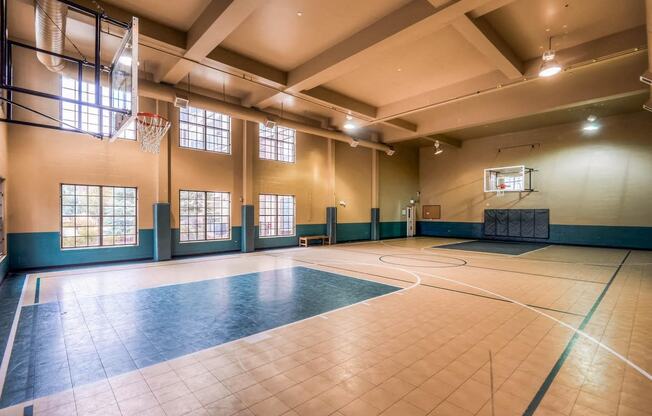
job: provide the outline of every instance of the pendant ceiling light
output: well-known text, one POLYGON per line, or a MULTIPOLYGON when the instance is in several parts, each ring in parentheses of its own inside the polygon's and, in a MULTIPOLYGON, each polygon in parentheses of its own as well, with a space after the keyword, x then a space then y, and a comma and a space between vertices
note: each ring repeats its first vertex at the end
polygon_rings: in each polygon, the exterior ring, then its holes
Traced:
POLYGON ((549 49, 544 52, 542 58, 542 63, 539 72, 539 77, 550 77, 555 75, 562 71, 562 67, 558 62, 555 57, 555 52, 552 48, 551 42, 552 38, 551 36, 549 39, 549 49))

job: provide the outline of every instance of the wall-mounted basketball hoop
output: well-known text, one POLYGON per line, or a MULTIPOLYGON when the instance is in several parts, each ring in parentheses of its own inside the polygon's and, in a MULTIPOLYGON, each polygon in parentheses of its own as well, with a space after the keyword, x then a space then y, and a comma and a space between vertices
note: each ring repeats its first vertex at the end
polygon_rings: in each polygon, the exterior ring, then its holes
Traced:
POLYGON ((497 196, 501 196, 508 192, 535 192, 532 182, 532 174, 535 170, 521 165, 519 166, 514 166, 490 168, 484 170, 484 192, 495 192, 497 196))

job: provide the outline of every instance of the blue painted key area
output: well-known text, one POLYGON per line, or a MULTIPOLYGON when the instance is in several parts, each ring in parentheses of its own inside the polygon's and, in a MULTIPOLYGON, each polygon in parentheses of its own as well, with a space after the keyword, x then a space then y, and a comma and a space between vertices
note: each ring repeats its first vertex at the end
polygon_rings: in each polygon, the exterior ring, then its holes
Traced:
POLYGON ((141 290, 133 292, 90 298, 73 298, 61 302, 23 306, 0 404, 1 408, 58 392, 175 358, 378 296, 396 291, 396 287, 302 267, 290 268, 141 290))

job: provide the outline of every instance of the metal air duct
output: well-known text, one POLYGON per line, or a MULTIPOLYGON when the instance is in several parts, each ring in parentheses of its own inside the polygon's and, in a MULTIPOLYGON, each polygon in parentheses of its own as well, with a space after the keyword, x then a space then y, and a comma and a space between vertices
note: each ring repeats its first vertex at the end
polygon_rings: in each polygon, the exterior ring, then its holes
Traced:
MULTIPOLYGON (((66 21, 68 9, 67 5, 57 0, 35 0, 34 4, 35 10, 35 36, 37 48, 62 55, 64 51, 65 41, 66 21)), ((37 58, 47 69, 53 72, 61 72, 65 66, 65 62, 62 58, 41 52, 37 52, 37 58)))

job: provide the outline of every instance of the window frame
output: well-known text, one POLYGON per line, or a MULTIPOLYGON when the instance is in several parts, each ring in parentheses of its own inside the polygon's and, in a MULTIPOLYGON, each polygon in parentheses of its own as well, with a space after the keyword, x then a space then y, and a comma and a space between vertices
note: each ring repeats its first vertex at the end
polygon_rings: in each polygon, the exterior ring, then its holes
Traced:
MULTIPOLYGON (((192 123, 188 121, 183 121, 181 120, 183 108, 180 108, 178 112, 178 146, 182 149, 206 152, 215 154, 228 155, 232 155, 233 148, 232 143, 232 118, 230 115, 209 110, 198 107, 187 106, 187 109, 191 108, 195 110, 203 111, 204 124, 192 123), (202 143, 204 148, 199 148, 188 146, 184 146, 182 143, 182 125, 183 123, 195 126, 200 126, 203 130, 202 134, 203 138, 202 143), (210 128, 227 132, 227 137, 228 141, 227 146, 228 150, 225 152, 217 150, 211 150, 207 149, 208 142, 207 137, 207 129, 210 128), (207 124, 207 112, 222 116, 227 117, 228 121, 228 130, 216 127, 209 127, 207 124)), ((201 193, 205 191, 197 191, 201 193)), ((210 193, 214 191, 206 191, 210 193)))
MULTIPOLYGON (((110 121, 111 114, 108 110, 101 111, 102 116, 100 121, 100 109, 96 109, 98 119, 97 132, 93 132, 92 129, 83 129, 83 120, 84 108, 86 108, 86 114, 89 114, 89 110, 96 108, 86 105, 67 102, 59 100, 59 109, 60 127, 66 131, 75 132, 79 131, 67 126, 74 126, 81 131, 101 134, 105 138, 109 138, 111 119, 110 121), (64 105, 73 106, 75 115, 74 121, 64 119, 64 105), (75 107, 82 106, 81 111, 75 107), (105 117, 107 122, 105 127, 105 117), (82 117, 78 118, 81 113, 82 117)), ((132 121, 132 126, 128 126, 117 139, 136 142, 138 137, 138 133, 135 125, 136 121, 132 121), (133 138, 125 136, 126 133, 133 133, 133 138)), ((78 89, 78 80, 62 75, 59 78, 59 90, 60 96, 64 96, 64 78, 70 80, 74 83, 74 89, 65 87, 65 89, 74 91, 75 95, 74 99, 79 101, 80 95, 78 89)), ((110 103, 105 103, 104 100, 110 101, 109 87, 101 85, 101 91, 102 105, 110 105, 110 103), (104 94, 105 90, 107 93, 106 97, 104 94)), ((88 82, 82 80, 82 88, 81 97, 83 98, 85 94, 90 95, 94 97, 96 93, 84 92, 84 85, 95 87, 94 83, 88 82)), ((95 104, 89 101, 90 104, 95 104)))
POLYGON ((258 238, 289 238, 297 236, 297 221, 296 214, 297 208, 296 195, 286 194, 259 193, 258 204, 258 238), (261 196, 275 196, 275 209, 276 211, 274 215, 275 220, 276 232, 274 235, 261 235, 261 210, 262 206, 261 201, 261 196), (292 234, 284 235, 279 235, 280 223, 280 219, 284 216, 279 214, 279 196, 284 197, 292 197, 293 205, 292 220, 292 234))
MULTIPOLYGON (((77 184, 62 182, 59 187, 60 197, 59 207, 60 231, 60 250, 64 251, 69 250, 76 250, 95 249, 129 247, 136 247, 140 245, 139 232, 138 223, 139 225, 139 201, 138 188, 134 186, 106 185, 75 183, 77 184), (100 200, 99 211, 99 216, 100 222, 99 227, 100 231, 99 236, 100 240, 100 244, 96 246, 64 247, 63 242, 64 235, 63 230, 63 217, 63 186, 73 186, 100 187, 99 200, 100 200), (105 216, 103 212, 104 205, 103 198, 104 200, 103 188, 114 188, 135 189, 135 225, 135 243, 131 244, 117 244, 103 245, 104 237, 103 231, 104 225, 104 218, 105 216)), ((115 217, 115 215, 111 215, 110 217, 115 217)), ((78 217, 75 214, 74 218, 78 217)))
POLYGON ((297 142, 296 129, 294 129, 276 124, 273 129, 274 133, 274 138, 264 137, 266 140, 270 140, 274 142, 274 158, 262 157, 261 152, 261 138, 263 137, 261 134, 261 129, 268 129, 263 123, 259 123, 258 136, 258 158, 261 160, 272 161, 289 164, 296 164, 297 142), (290 130, 294 132, 293 136, 292 149, 293 149, 291 161, 281 160, 279 158, 279 143, 289 143, 278 139, 278 128, 280 127, 284 129, 290 130))
POLYGON ((179 201, 179 236, 178 240, 180 244, 202 243, 220 241, 231 241, 233 237, 232 232, 232 203, 231 192, 225 191, 209 191, 189 189, 178 189, 179 201), (184 192, 195 192, 204 194, 205 209, 207 210, 208 196, 209 193, 219 193, 228 195, 229 206, 228 211, 228 227, 227 225, 228 234, 228 238, 219 238, 211 239, 205 238, 208 232, 207 228, 208 222, 207 223, 208 214, 204 213, 204 239, 200 240, 181 240, 181 216, 182 218, 181 209, 181 200, 182 202, 181 193, 184 192))

